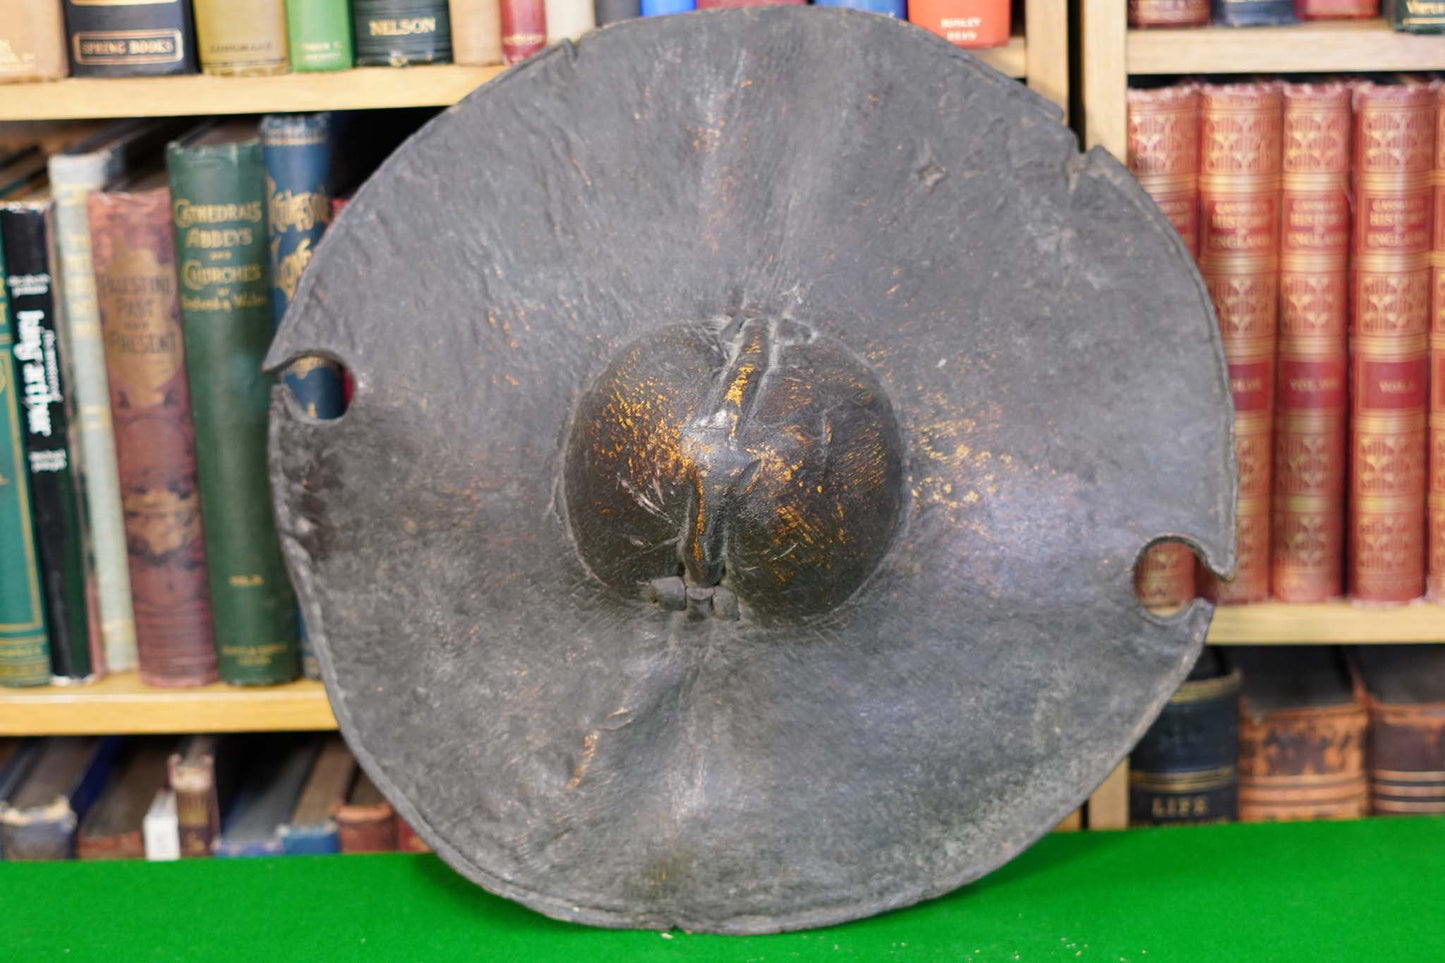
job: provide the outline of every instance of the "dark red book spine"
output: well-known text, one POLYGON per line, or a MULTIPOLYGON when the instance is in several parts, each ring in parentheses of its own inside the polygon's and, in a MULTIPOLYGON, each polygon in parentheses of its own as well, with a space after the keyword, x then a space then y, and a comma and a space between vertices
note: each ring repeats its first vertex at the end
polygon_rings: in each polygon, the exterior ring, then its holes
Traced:
POLYGON ((1295 15, 1301 19, 1366 18, 1379 17, 1379 0, 1295 0, 1295 15))
POLYGON ((1342 593, 1348 363, 1348 260, 1352 221, 1349 196, 1351 157, 1351 94, 1346 84, 1286 84, 1283 89, 1283 122, 1281 267, 1275 439, 1272 556, 1272 590, 1275 597, 1289 602, 1320 602, 1342 593))
POLYGON ((1430 406, 1428 417, 1427 594, 1435 601, 1445 600, 1445 129, 1445 87, 1440 87, 1437 99, 1437 127, 1432 185, 1434 231, 1431 255, 1431 313, 1429 343, 1430 406))
POLYGON ((137 635, 140 678, 147 684, 165 686, 200 685, 217 678, 187 379, 178 304, 169 190, 162 188, 139 193, 94 193, 87 199, 101 327, 105 355, 137 635))
POLYGON ((1430 320, 1431 180, 1435 148, 1436 94, 1422 84, 1378 85, 1365 83, 1355 92, 1355 213, 1353 285, 1351 480, 1349 543, 1350 588, 1357 601, 1406 602, 1422 595, 1425 588, 1425 530, 1429 324, 1430 320))
POLYGON ((500 0, 500 15, 503 59, 505 64, 515 64, 543 49, 546 41, 546 26, 543 0, 500 0))
POLYGON ((1128 0, 1128 24, 1134 27, 1178 27, 1207 25, 1210 20, 1210 0, 1128 0))
MULTIPOLYGON (((1199 92, 1196 86, 1187 84, 1155 89, 1132 89, 1128 91, 1128 166, 1178 232, 1192 256, 1198 257, 1199 233, 1199 92)), ((1195 594, 1195 561, 1192 551, 1182 543, 1164 542, 1148 549, 1136 570, 1135 585, 1140 602, 1149 608, 1169 608, 1187 603, 1195 594)))
POLYGON ((1269 596, 1272 435, 1278 306, 1282 98, 1278 84, 1205 85, 1201 92, 1201 158, 1200 165, 1201 235, 1199 265, 1212 297, 1222 334, 1235 408, 1235 452, 1238 471, 1237 532, 1237 567, 1234 579, 1221 583, 1205 573, 1201 590, 1225 604, 1261 601, 1269 596))

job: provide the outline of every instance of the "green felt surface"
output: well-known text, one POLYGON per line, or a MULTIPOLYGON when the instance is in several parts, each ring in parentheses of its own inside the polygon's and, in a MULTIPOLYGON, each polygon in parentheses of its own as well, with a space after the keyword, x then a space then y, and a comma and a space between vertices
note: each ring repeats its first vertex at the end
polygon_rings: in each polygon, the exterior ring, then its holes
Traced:
POLYGON ((431 855, 293 857, 172 863, 0 864, 0 960, 408 961, 429 959, 711 961, 867 960, 1030 961, 1350 961, 1445 960, 1445 819, 1411 818, 1352 822, 1055 834, 986 880, 928 904, 830 929, 751 938, 597 930, 555 922, 476 889, 431 855))

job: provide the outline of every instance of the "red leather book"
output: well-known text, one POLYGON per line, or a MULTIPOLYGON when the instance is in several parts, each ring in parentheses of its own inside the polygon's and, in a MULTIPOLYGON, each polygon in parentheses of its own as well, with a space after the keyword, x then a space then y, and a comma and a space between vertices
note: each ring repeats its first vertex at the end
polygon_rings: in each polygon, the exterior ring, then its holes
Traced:
POLYGON ((177 296, 169 189, 158 187, 134 192, 95 192, 87 202, 126 538, 138 647, 139 675, 146 684, 162 686, 201 685, 217 679, 187 377, 177 296))
POLYGON ((343 853, 391 852, 397 850, 397 830, 395 812, 364 771, 359 771, 345 803, 336 808, 335 819, 338 825, 339 849, 343 853))
POLYGON ((1200 232, 1200 268, 1214 302, 1222 334, 1235 408, 1235 452, 1239 475, 1237 513, 1237 567, 1234 579, 1223 583, 1204 573, 1200 590, 1224 604, 1261 601, 1269 596, 1272 431, 1278 307, 1282 97, 1277 83, 1206 85, 1201 89, 1200 232))
POLYGON ((501 36, 503 63, 514 64, 544 49, 546 38, 544 0, 500 0, 501 36))
MULTIPOLYGON (((1128 167, 1178 232, 1192 256, 1198 257, 1199 231, 1199 89, 1193 84, 1151 89, 1128 90, 1128 167)), ((1135 572, 1135 588, 1141 603, 1150 608, 1169 608, 1187 603, 1195 594, 1195 561, 1192 551, 1182 543, 1165 542, 1148 549, 1135 572)))
POLYGON ((1403 602, 1418 598, 1425 590, 1426 439, 1432 186, 1437 96, 1423 84, 1378 85, 1365 82, 1355 91, 1355 216, 1353 272, 1351 483, 1348 539, 1350 588, 1356 601, 1403 602))
POLYGON ((1374 645, 1358 647, 1353 653, 1368 694, 1370 724, 1368 746, 1371 803, 1375 814, 1445 814, 1445 648, 1435 645, 1374 645))
POLYGON ((1295 15, 1301 19, 1366 18, 1379 17, 1380 7, 1379 0, 1295 0, 1295 15))
POLYGON ((1427 573, 1427 593, 1432 600, 1445 601, 1445 212, 1445 150, 1445 109, 1439 109, 1445 102, 1445 87, 1439 87, 1437 101, 1437 128, 1432 180, 1434 236, 1430 257, 1431 269, 1431 307, 1429 345, 1430 407, 1428 415, 1427 573))
POLYGON ((1128 0, 1128 24, 1134 27, 1178 27, 1207 25, 1210 20, 1210 0, 1128 0))
POLYGON ((1352 118, 1350 89, 1342 83, 1286 84, 1283 88, 1283 123, 1281 269, 1274 463, 1274 490, 1271 577, 1273 596, 1289 602, 1320 602, 1342 593, 1348 355, 1348 258, 1352 222, 1349 193, 1352 118))

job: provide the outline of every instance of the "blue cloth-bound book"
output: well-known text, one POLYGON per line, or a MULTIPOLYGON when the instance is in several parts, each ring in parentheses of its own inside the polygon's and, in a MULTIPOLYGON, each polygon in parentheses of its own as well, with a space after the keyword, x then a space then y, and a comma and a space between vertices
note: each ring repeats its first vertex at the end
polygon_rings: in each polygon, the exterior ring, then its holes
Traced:
POLYGON ((42 740, 18 781, 0 801, 0 845, 7 860, 49 860, 74 858, 78 825, 108 780, 121 742, 120 737, 56 737, 42 740))
POLYGON ((1213 0, 1212 17, 1215 24, 1226 26, 1260 26, 1290 24, 1296 22, 1293 0, 1213 0))
POLYGON ((641 16, 652 16, 688 12, 696 9, 695 0, 640 0, 641 16))
POLYGON ((338 824, 333 816, 337 808, 345 802, 348 790, 356 776, 357 764, 339 734, 326 737, 315 760, 289 822, 280 831, 283 852, 288 855, 327 854, 339 852, 338 824))
POLYGON ((237 857, 278 855, 283 852, 282 827, 290 821, 320 745, 319 740, 312 736, 287 736, 268 739, 257 748, 213 849, 216 857, 237 857))
POLYGON ((812 0, 814 5, 826 7, 839 7, 857 9, 889 16, 900 19, 906 19, 906 0, 812 0))

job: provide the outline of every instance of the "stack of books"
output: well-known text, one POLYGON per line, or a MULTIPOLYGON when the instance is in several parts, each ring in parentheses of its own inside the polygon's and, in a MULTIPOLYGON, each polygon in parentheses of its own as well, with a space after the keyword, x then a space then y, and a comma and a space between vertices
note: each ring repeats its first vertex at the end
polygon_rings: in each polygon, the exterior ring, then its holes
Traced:
MULTIPOLYGON (((1317 20, 1360 19, 1380 17, 1382 10, 1382 0, 1129 0, 1128 8, 1129 26, 1142 28, 1204 26, 1210 24, 1229 27, 1275 26, 1317 20)), ((1445 15, 1438 4, 1427 0, 1384 0, 1385 13, 1394 30, 1421 33, 1437 33, 1445 31, 1445 15)))

